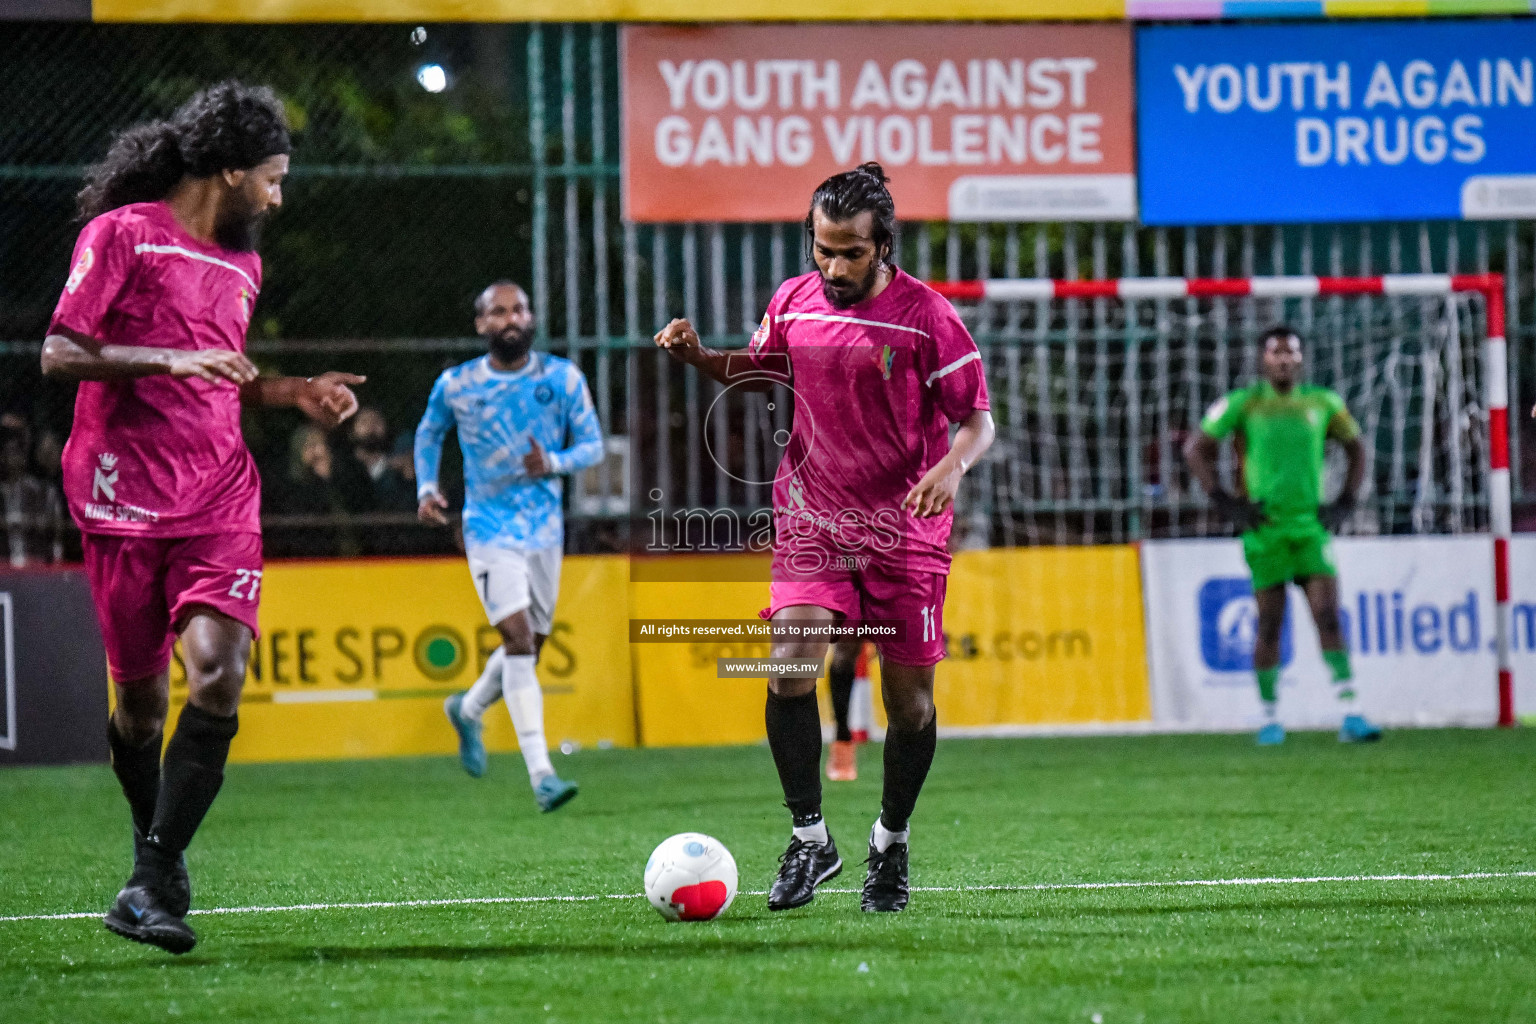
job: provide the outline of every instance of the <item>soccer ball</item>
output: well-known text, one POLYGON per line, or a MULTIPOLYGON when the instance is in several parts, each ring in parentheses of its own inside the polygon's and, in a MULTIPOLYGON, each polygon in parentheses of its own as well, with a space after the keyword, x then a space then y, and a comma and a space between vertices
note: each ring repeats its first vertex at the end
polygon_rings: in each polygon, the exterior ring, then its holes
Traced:
POLYGON ((663 917, 670 921, 705 921, 714 919, 728 908, 737 893, 738 871, 734 858, 722 843, 707 835, 689 832, 675 835, 663 841, 650 856, 644 871, 644 888, 648 900, 663 917))

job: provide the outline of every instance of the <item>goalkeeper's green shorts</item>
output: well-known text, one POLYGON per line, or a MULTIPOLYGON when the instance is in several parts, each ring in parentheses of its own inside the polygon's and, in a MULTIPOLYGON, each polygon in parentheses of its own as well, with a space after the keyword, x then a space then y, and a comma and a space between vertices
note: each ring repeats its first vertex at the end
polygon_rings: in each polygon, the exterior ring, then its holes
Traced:
POLYGON ((1330 536, 1320 521, 1313 524, 1288 524, 1283 528, 1270 525, 1261 526, 1256 530, 1243 533, 1241 537, 1245 559, 1251 571, 1253 588, 1255 592, 1312 576, 1337 577, 1330 536))

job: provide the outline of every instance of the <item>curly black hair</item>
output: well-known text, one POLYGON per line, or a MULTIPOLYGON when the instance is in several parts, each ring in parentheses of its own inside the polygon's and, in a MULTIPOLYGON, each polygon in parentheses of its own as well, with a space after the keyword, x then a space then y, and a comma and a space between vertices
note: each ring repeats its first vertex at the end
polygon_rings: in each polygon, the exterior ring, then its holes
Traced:
POLYGON ((871 212, 873 216, 873 238, 879 259, 888 263, 892 262, 892 250, 896 221, 894 200, 886 186, 889 180, 878 162, 866 162, 851 170, 833 175, 822 182, 814 192, 805 221, 805 227, 808 250, 814 247, 814 213, 819 207, 827 218, 834 221, 846 221, 863 212, 871 212))
POLYGON ((206 177, 227 169, 250 169, 273 155, 290 153, 291 145, 283 104, 268 86, 248 86, 232 79, 206 88, 195 94, 168 119, 136 124, 117 135, 103 161, 91 167, 76 202, 83 221, 124 205, 163 199, 184 176, 206 177))

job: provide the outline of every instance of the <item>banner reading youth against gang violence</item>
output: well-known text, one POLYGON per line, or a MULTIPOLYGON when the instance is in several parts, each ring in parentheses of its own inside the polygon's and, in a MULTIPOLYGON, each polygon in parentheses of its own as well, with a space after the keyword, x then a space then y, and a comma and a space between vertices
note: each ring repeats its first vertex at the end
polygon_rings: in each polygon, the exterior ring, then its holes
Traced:
POLYGON ((1381 220, 1527 218, 1536 213, 1536 24, 1530 20, 1289 25, 1233 25, 1144 28, 1138 31, 1137 76, 1142 220, 1150 224, 1253 223, 1381 220))
POLYGON ((1110 25, 898 25, 662 27, 630 25, 623 30, 624 212, 634 222, 802 220, 814 188, 827 176, 873 159, 884 165, 902 219, 1011 220, 1119 220, 1135 218, 1130 27, 1110 25))

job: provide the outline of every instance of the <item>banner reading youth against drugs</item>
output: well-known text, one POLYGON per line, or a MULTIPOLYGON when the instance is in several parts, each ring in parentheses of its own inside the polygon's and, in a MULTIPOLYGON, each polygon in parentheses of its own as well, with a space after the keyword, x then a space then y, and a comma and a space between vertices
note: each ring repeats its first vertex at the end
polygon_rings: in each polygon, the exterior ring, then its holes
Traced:
POLYGON ((626 216, 633 221, 797 221, 804 217, 812 190, 827 176, 873 159, 886 167, 900 218, 976 220, 1122 220, 1136 217, 1133 162, 1130 27, 1110 25, 896 25, 664 27, 628 26, 623 29, 624 195, 626 216))
POLYGON ((1229 25, 1145 28, 1138 31, 1138 102, 1142 220, 1150 224, 1255 223, 1382 220, 1527 218, 1536 213, 1536 24, 1529 21, 1428 21, 1307 25, 1229 25))

